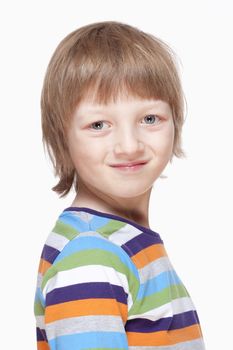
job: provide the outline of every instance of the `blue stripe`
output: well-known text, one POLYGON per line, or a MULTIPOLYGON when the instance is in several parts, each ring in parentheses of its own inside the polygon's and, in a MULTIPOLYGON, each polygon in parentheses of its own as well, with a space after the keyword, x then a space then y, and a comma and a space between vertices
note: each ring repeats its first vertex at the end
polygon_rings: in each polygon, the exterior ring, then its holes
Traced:
POLYGON ((43 295, 40 287, 38 287, 37 289, 36 287, 35 298, 35 302, 37 303, 41 303, 41 304, 44 308, 45 306, 44 296, 43 295))
POLYGON ((73 213, 67 212, 63 212, 59 217, 60 220, 65 223, 70 225, 76 229, 80 232, 91 231, 91 230, 95 231, 109 223, 112 220, 109 218, 103 217, 90 214, 89 215, 89 219, 87 222, 79 217, 77 214, 76 216, 74 211, 73 213))
POLYGON ((88 250, 93 249, 102 249, 104 255, 104 251, 113 253, 121 260, 136 277, 139 280, 138 273, 136 267, 122 248, 103 238, 91 236, 86 237, 82 236, 74 239, 67 244, 63 250, 56 259, 53 263, 56 263, 69 256, 80 251, 88 250))
POLYGON ((180 284, 182 283, 180 279, 174 270, 170 270, 172 271, 166 271, 153 278, 149 280, 145 283, 140 286, 137 299, 142 299, 145 297, 158 292, 165 288, 170 287, 168 286, 180 284))
POLYGON ((67 212, 63 212, 59 217, 59 221, 63 222, 63 223, 71 226, 79 232, 89 231, 90 230, 89 226, 89 222, 86 222, 76 215, 73 214, 73 215, 67 212))
POLYGON ((111 220, 112 219, 98 216, 93 216, 92 220, 90 222, 90 229, 95 231, 109 223, 111 220))
POLYGON ((119 348, 128 349, 128 345, 127 338, 125 333, 113 332, 85 332, 78 334, 80 333, 70 335, 60 336, 49 341, 50 347, 51 350, 69 350, 74 349, 76 350, 96 348, 102 349, 107 348, 112 348, 116 349, 119 348))

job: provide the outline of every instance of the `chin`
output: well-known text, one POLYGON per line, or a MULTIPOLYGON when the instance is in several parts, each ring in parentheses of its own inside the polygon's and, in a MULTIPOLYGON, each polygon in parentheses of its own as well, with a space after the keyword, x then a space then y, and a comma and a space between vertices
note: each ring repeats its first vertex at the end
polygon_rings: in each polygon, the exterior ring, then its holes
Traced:
POLYGON ((112 191, 111 196, 113 196, 127 199, 138 197, 143 195, 144 194, 145 194, 152 188, 153 184, 150 185, 152 186, 147 187, 143 187, 141 186, 137 188, 133 187, 134 188, 130 188, 127 185, 125 189, 123 185, 118 191, 112 191))

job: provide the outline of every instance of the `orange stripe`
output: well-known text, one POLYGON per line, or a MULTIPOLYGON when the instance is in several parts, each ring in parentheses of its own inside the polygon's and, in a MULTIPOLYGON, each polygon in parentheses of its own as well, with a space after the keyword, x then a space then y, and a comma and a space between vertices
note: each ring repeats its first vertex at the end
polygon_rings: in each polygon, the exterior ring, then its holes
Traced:
POLYGON ((45 313, 45 323, 49 323, 58 320, 66 318, 79 316, 90 315, 120 315, 125 323, 127 319, 127 305, 123 304, 112 299, 104 299, 100 298, 100 299, 95 298, 95 299, 78 300, 52 305, 47 307, 45 313))
POLYGON ((51 265, 52 264, 47 261, 41 258, 40 260, 39 269, 39 274, 40 272, 43 276, 44 274, 48 269, 51 265))
POLYGON ((127 332, 128 342, 128 346, 165 346, 177 344, 181 342, 189 341, 203 337, 201 335, 200 328, 198 324, 195 325, 191 326, 180 329, 168 331, 162 331, 150 333, 145 333, 127 332))
POLYGON ((50 350, 50 348, 47 342, 45 341, 37 341, 37 350, 50 350))
POLYGON ((135 264, 137 268, 142 268, 146 265, 157 259, 167 255, 163 244, 154 244, 142 250, 136 254, 132 257, 131 258, 135 264))

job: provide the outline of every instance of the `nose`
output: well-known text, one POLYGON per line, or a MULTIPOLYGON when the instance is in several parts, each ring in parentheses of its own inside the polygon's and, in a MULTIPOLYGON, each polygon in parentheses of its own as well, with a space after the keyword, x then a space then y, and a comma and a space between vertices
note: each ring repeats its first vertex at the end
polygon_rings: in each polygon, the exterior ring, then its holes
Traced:
POLYGON ((131 129, 131 128, 124 129, 122 128, 115 136, 115 145, 114 150, 116 155, 120 155, 124 154, 128 157, 130 157, 130 155, 133 159, 137 154, 142 152, 144 149, 144 145, 142 141, 143 140, 140 140, 139 136, 136 131, 131 129))

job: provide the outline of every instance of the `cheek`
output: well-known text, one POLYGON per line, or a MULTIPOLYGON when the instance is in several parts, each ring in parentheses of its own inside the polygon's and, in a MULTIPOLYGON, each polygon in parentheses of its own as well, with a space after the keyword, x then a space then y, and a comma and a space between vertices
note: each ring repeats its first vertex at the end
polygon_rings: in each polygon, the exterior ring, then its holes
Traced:
POLYGON ((151 141, 151 144, 154 150, 157 154, 166 154, 171 152, 173 148, 174 138, 174 129, 172 127, 162 130, 154 135, 151 141))
POLYGON ((164 141, 165 147, 169 148, 167 149, 171 149, 173 148, 174 138, 174 128, 170 128, 165 135, 164 141))
POLYGON ((164 142, 167 146, 169 148, 173 148, 174 138, 175 131, 173 122, 171 122, 168 127, 165 131, 164 136, 164 142))
POLYGON ((101 157, 102 153, 102 149, 100 145, 96 142, 90 138, 88 140, 85 138, 74 136, 70 139, 69 144, 69 148, 71 157, 75 166, 78 167, 89 167, 94 164, 96 164, 101 157))

